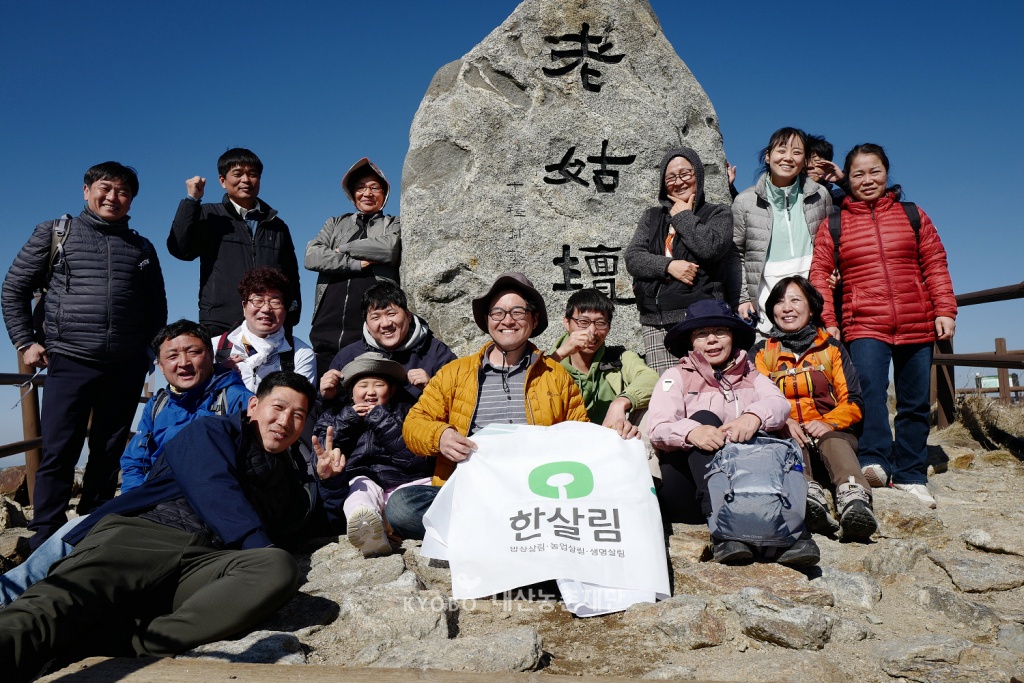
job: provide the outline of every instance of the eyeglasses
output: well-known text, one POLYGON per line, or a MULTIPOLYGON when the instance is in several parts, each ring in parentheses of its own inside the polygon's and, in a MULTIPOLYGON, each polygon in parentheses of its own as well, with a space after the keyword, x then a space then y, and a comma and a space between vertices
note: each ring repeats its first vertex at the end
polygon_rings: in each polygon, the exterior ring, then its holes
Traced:
POLYGON ((268 298, 253 296, 246 300, 246 301, 256 309, 262 309, 266 304, 273 310, 279 310, 283 308, 285 304, 281 298, 268 298))
POLYGON ((383 192, 383 188, 379 185, 374 184, 372 185, 361 185, 356 187, 354 191, 356 194, 366 192, 373 194, 378 194, 383 192))
POLYGON ((666 176, 664 181, 667 183, 674 183, 691 180, 696 173, 692 170, 685 170, 679 173, 666 176))
POLYGON ((586 329, 592 326, 599 331, 603 331, 610 328, 610 323, 604 320, 593 320, 586 318, 569 318, 572 320, 582 329, 586 329))
POLYGON ((530 312, 527 308, 517 306, 507 310, 499 307, 492 308, 488 313, 488 317, 495 322, 501 322, 507 315, 511 315, 512 319, 516 321, 521 321, 525 319, 530 312))
POLYGON ((701 329, 694 333, 693 338, 695 340, 705 340, 710 336, 714 336, 719 339, 727 336, 731 336, 732 332, 729 328, 723 327, 716 327, 714 328, 707 328, 701 329))

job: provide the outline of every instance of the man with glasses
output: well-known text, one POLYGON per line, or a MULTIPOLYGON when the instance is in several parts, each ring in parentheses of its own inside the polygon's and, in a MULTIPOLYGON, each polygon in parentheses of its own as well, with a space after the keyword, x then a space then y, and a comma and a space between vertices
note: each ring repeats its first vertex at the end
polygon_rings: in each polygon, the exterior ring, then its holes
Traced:
POLYGON ((556 343, 549 357, 559 361, 580 387, 589 420, 615 430, 624 438, 637 436, 640 415, 648 406, 658 375, 635 353, 620 346, 606 346, 605 341, 610 330, 615 304, 597 289, 584 289, 576 292, 569 298, 563 322, 566 332, 556 343))
POLYGON ((386 518, 395 533, 406 539, 422 539, 425 532, 422 519, 443 484, 452 474, 457 463, 466 460, 476 445, 469 437, 488 424, 530 424, 547 426, 570 420, 589 421, 578 386, 563 367, 537 349, 530 339, 542 333, 547 327, 546 307, 541 295, 523 274, 514 272, 500 275, 486 294, 473 300, 472 307, 475 323, 492 338, 475 354, 458 359, 444 366, 425 387, 419 400, 409 413, 403 427, 403 438, 409 450, 419 455, 436 458, 432 486, 409 486, 393 493, 385 509, 386 518))
POLYGON ((187 197, 180 202, 167 239, 168 250, 172 256, 185 261, 200 260, 199 320, 215 337, 231 329, 237 321, 237 307, 232 292, 244 273, 256 267, 264 266, 279 269, 287 278, 291 287, 286 293, 290 303, 286 321, 289 329, 298 322, 301 310, 298 266, 294 246, 288 227, 278 216, 277 211, 258 198, 263 167, 261 160, 247 148, 233 148, 222 154, 217 163, 219 180, 226 193, 220 203, 202 203, 207 179, 197 175, 186 181, 187 197))
POLYGON ((363 326, 362 300, 366 291, 379 280, 388 280, 398 284, 401 246, 401 225, 398 217, 384 215, 382 211, 389 197, 390 186, 381 170, 367 158, 362 158, 353 165, 344 176, 340 185, 357 211, 328 219, 319 233, 307 246, 304 263, 306 269, 319 273, 317 282, 310 336, 317 360, 317 376, 323 375, 340 349, 361 339, 363 326))
POLYGON ((291 291, 289 280, 281 271, 267 267, 258 267, 247 272, 238 284, 237 290, 241 297, 244 318, 242 323, 214 340, 216 361, 219 367, 233 369, 239 373, 246 388, 255 393, 262 378, 278 370, 294 371, 314 383, 316 367, 314 352, 307 343, 293 336, 290 329, 285 326, 286 315, 291 303, 286 292, 291 291))

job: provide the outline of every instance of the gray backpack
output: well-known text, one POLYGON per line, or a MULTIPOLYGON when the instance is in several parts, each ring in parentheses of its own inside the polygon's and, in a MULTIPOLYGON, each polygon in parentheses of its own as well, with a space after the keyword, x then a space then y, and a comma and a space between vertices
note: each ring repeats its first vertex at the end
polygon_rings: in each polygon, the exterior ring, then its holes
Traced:
POLYGON ((804 519, 807 491, 801 451, 792 439, 778 439, 759 435, 747 443, 726 443, 708 466, 707 480, 712 504, 712 515, 707 519, 712 536, 720 540, 737 540, 758 547, 789 547, 799 540, 804 531, 804 519))

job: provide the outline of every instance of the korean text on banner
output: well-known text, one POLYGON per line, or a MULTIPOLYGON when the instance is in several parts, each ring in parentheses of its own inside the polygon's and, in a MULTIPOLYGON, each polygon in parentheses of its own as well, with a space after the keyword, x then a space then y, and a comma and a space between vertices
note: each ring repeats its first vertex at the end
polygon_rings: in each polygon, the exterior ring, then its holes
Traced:
POLYGON ((551 579, 569 580, 576 584, 665 597, 669 591, 662 523, 643 445, 638 439, 624 440, 614 431, 594 424, 569 422, 550 427, 524 426, 489 428, 472 435, 479 449, 458 466, 424 519, 427 532, 422 551, 424 555, 448 560, 451 566, 454 599, 468 599, 486 596, 551 579))

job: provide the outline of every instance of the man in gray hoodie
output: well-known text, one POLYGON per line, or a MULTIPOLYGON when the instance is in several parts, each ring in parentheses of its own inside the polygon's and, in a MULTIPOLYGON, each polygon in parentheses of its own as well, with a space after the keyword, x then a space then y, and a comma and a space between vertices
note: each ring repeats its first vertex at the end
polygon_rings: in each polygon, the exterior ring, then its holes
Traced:
POLYGON ((319 233, 307 246, 304 262, 305 268, 319 273, 316 289, 309 341, 317 355, 317 377, 323 376, 340 349, 360 339, 363 323, 361 304, 364 293, 379 280, 390 280, 398 284, 401 247, 401 226, 399 217, 387 216, 382 211, 389 197, 390 186, 382 171, 366 157, 354 164, 343 177, 341 186, 358 211, 328 219, 319 233))

